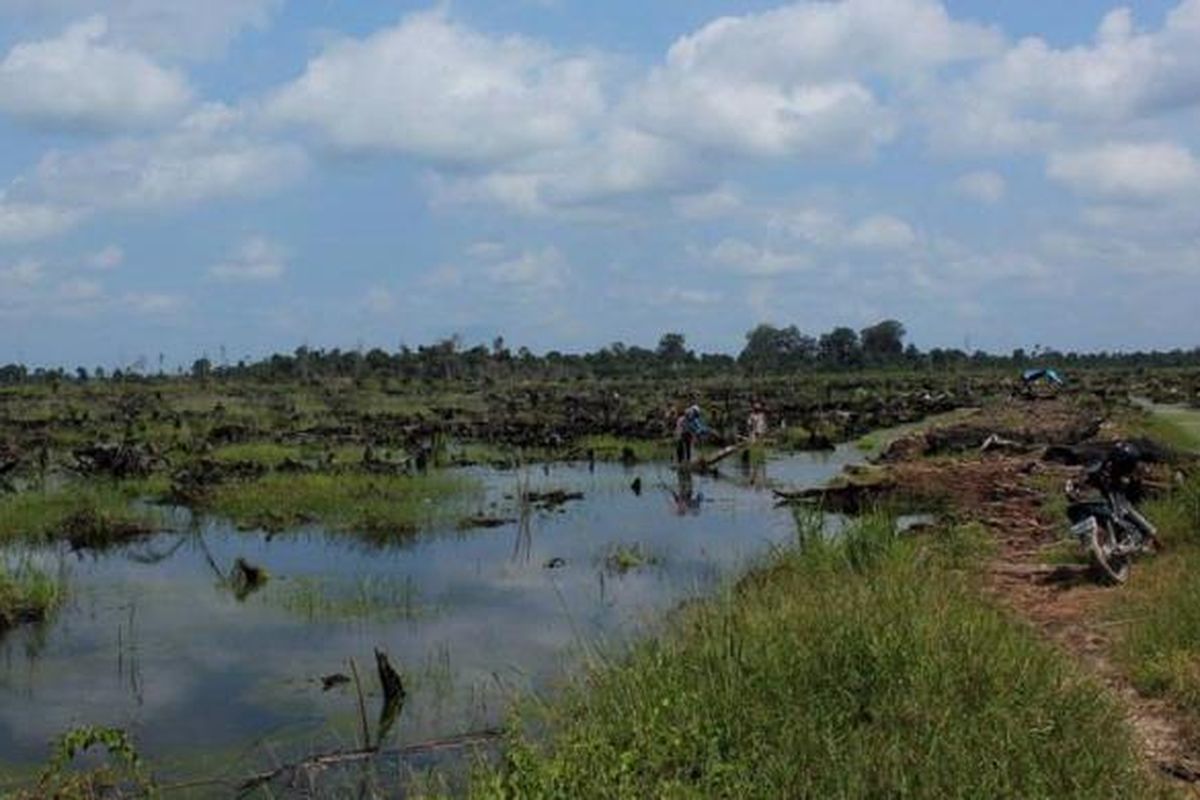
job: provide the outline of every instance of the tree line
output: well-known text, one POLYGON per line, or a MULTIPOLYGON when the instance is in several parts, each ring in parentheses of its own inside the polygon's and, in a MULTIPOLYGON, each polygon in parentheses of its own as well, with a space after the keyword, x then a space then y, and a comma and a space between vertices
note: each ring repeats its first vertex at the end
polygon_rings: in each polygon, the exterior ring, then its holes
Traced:
MULTIPOLYGON (((457 380, 507 376, 537 378, 625 377, 663 373, 693 376, 730 373, 766 374, 796 371, 844 371, 866 369, 1024 368, 1034 366, 1083 367, 1200 366, 1200 349, 1120 353, 1066 353, 1039 347, 1030 352, 1019 348, 1005 355, 940 348, 923 351, 905 340, 907 333, 902 322, 889 318, 859 330, 841 326, 817 335, 803 333, 796 325, 780 327, 763 322, 747 332, 739 354, 699 353, 689 347, 683 332, 665 332, 653 348, 616 342, 591 352, 564 353, 554 349, 537 355, 524 346, 513 351, 500 336, 488 344, 465 345, 458 335, 414 348, 403 345, 391 352, 379 348, 346 350, 299 347, 290 354, 277 353, 262 359, 214 362, 207 355, 196 359, 188 370, 176 369, 176 374, 203 381, 214 378, 271 381, 342 377, 354 378, 383 377, 413 380, 457 380)), ((111 369, 78 367, 74 370, 34 368, 14 363, 0 366, 0 385, 149 379, 165 376, 163 356, 159 355, 157 372, 149 369, 145 356, 124 368, 111 369)))

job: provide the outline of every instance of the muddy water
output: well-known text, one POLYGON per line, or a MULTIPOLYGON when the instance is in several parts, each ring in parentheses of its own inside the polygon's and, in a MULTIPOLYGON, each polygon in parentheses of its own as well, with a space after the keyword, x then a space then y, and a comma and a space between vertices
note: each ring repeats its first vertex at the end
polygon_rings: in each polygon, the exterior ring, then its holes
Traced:
MULTIPOLYGON (((435 533, 397 547, 372 547, 353 537, 310 528, 274 536, 236 531, 220 521, 179 519, 179 530, 98 555, 46 550, 20 553, 66 573, 70 600, 48 625, 14 631, 0 640, 0 776, 17 777, 45 758, 49 739, 77 723, 128 728, 159 773, 171 778, 244 773, 271 759, 356 743, 356 696, 348 684, 323 691, 320 676, 348 672, 347 659, 356 659, 370 695, 374 693, 373 647, 387 649, 405 676, 410 696, 388 744, 403 744, 492 725, 502 720, 514 692, 545 689, 598 647, 610 648, 644 631, 680 600, 710 591, 717 581, 795 534, 790 512, 775 509, 768 485, 795 487, 821 482, 858 454, 845 448, 829 455, 808 454, 772 460, 753 477, 728 467, 722 480, 696 476, 689 490, 667 466, 559 465, 519 472, 476 470, 488 494, 479 511, 520 517, 511 497, 523 481, 536 490, 563 489, 585 494, 555 510, 536 510, 496 528, 435 533), (238 557, 266 569, 271 578, 259 591, 240 594, 224 578, 238 557), (618 546, 636 547, 644 564, 610 557, 618 546), (643 479, 640 496, 629 488, 635 476, 643 479)), ((367 696, 372 717, 377 699, 367 696)))

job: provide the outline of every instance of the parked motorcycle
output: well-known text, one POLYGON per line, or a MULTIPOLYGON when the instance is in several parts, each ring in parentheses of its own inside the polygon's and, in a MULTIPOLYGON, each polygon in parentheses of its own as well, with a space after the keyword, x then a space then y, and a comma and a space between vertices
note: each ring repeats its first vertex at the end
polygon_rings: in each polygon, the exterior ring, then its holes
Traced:
POLYGON ((1142 456, 1134 445, 1120 441, 1111 448, 1102 460, 1086 468, 1081 482, 1068 481, 1066 489, 1069 502, 1067 513, 1072 525, 1070 531, 1087 551, 1100 576, 1109 583, 1124 583, 1128 578, 1133 558, 1140 553, 1158 549, 1157 531, 1154 525, 1135 508, 1128 497, 1135 486, 1137 467, 1142 456))

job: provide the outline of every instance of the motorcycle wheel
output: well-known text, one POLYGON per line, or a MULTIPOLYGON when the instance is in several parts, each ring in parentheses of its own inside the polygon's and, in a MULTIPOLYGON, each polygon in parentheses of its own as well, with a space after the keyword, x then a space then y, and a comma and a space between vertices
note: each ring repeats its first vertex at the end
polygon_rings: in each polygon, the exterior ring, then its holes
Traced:
POLYGON ((1103 580, 1113 584, 1122 584, 1126 582, 1130 571, 1130 556, 1117 553, 1118 544, 1111 520, 1097 520, 1097 524, 1093 525, 1089 548, 1093 564, 1103 580))

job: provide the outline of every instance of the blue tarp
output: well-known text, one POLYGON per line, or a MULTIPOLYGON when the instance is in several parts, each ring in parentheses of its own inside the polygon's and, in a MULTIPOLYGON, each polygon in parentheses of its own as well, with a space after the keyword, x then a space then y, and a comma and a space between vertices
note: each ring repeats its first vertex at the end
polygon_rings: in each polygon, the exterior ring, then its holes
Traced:
POLYGON ((1056 370, 1048 368, 1040 368, 1025 370, 1021 378, 1026 384, 1042 379, 1059 386, 1064 385, 1065 381, 1060 377, 1056 370))

